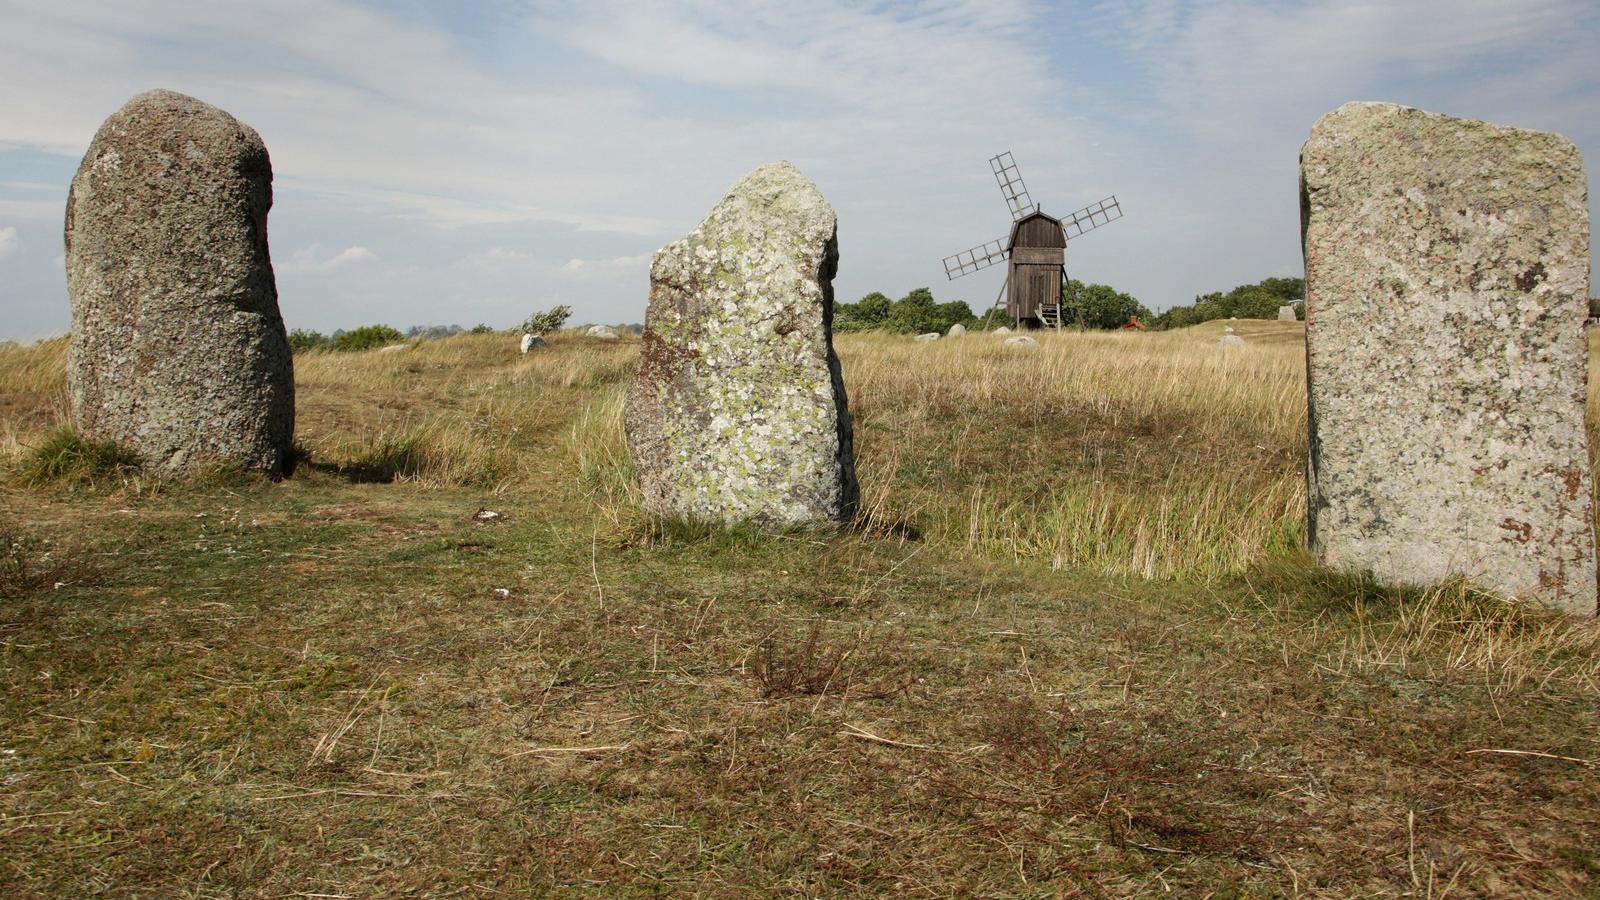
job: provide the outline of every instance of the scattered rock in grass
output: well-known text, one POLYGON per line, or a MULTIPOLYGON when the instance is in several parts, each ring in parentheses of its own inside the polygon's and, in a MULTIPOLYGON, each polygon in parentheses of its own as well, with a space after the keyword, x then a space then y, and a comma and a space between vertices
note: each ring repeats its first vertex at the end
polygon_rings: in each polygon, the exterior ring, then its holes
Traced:
POLYGON ((502 521, 504 517, 502 513, 484 508, 480 508, 473 516, 474 520, 481 523, 493 523, 502 521))
POLYGON ((268 250, 267 217, 272 201, 272 169, 260 135, 222 110, 182 94, 161 90, 139 94, 106 120, 95 135, 72 182, 65 218, 66 270, 72 313, 68 376, 72 421, 83 439, 125 447, 151 468, 174 471, 211 460, 281 474, 291 456, 294 421, 293 365, 268 250))
POLYGON ((1005 339, 1004 346, 1031 347, 1035 347, 1039 346, 1039 342, 1031 336, 1023 335, 1016 335, 1005 339))
POLYGON ((959 323, 951 325, 947 332, 947 337, 957 337, 964 336, 967 332, 965 326, 959 323))
POLYGON ((918 334, 914 339, 917 343, 929 343, 940 339, 940 334, 936 332, 918 334))
POLYGON ((858 498, 850 417, 828 318, 838 257, 835 213, 812 183, 793 164, 782 162, 760 167, 741 179, 693 231, 655 254, 640 365, 625 410, 626 434, 648 512, 693 520, 785 525, 839 521, 852 515, 858 498))
POLYGON ((532 349, 545 346, 545 342, 541 335, 529 333, 522 334, 519 346, 521 354, 526 354, 532 349))
POLYGON ((1225 334, 1218 341, 1219 346, 1225 349, 1238 348, 1247 346, 1245 339, 1236 334, 1225 334))
POLYGON ((1011 333, 1011 329, 1006 326, 1002 326, 995 329, 992 333, 996 335, 1005 335, 1011 333))
POLYGON ((1498 592, 1585 616, 1596 613, 1596 562, 1585 410, 1589 228, 1584 166, 1577 147, 1559 135, 1443 116, 1393 104, 1351 103, 1324 116, 1313 128, 1301 157, 1310 412, 1309 542, 1322 562, 1338 569, 1374 572, 1382 581, 1426 584, 1459 575, 1498 592))
POLYGON ((407 342, 406 343, 392 344, 379 348, 378 352, 383 353, 392 353, 408 351, 413 347, 413 343, 407 342))
POLYGON ((615 340, 619 338, 618 333, 610 327, 605 325, 593 325, 587 329, 586 334, 589 337, 601 340, 615 340))

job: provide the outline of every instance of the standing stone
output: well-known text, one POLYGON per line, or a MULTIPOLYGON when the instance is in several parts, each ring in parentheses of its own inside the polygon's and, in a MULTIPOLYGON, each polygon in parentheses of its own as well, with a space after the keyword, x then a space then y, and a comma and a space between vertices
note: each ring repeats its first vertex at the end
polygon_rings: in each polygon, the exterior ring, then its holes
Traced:
POLYGON ((1297 321, 1296 311, 1292 305, 1284 305, 1279 307, 1277 317, 1278 321, 1291 322, 1297 321))
POLYGON ((1390 582, 1427 583, 1458 573, 1497 591, 1579 614, 1596 612, 1596 564, 1585 415, 1588 218, 1584 170, 1576 147, 1560 136, 1441 116, 1395 105, 1355 102, 1324 116, 1314 127, 1301 156, 1310 429, 1308 534, 1321 561, 1339 569, 1368 570, 1390 582))
POLYGON ((967 332, 965 326, 959 323, 956 323, 951 325, 947 332, 947 337, 957 337, 964 336, 967 332))
POLYGON ((836 215, 813 184, 787 161, 760 167, 740 180, 694 231, 655 254, 640 366, 624 411, 627 437, 648 512, 685 519, 781 526, 844 520, 852 515, 858 499, 850 420, 840 367, 831 342, 832 282, 837 266, 836 215))
POLYGON ((208 459, 280 474, 290 458, 294 416, 292 358, 278 304, 266 233, 273 181, 268 153, 257 133, 221 110, 173 91, 151 91, 135 97, 105 121, 95 136, 71 185, 65 220, 66 266, 73 321, 69 351, 68 378, 73 425, 84 438, 123 445, 153 469, 176 470, 208 459))

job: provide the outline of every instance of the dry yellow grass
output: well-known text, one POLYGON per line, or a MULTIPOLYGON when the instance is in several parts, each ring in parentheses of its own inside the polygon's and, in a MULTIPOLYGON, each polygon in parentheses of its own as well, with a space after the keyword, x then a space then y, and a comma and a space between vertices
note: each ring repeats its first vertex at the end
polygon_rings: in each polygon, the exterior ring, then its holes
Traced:
MULTIPOLYGON (((12 790, 0 794, 0 893, 203 895, 675 894, 1197 896, 1583 896, 1600 884, 1592 836, 1600 826, 1600 629, 1451 585, 1401 592, 1318 570, 1300 549, 1304 365, 1297 326, 1239 321, 1247 349, 1219 351, 1220 324, 1173 335, 1043 335, 1038 349, 1004 349, 992 334, 926 346, 882 335, 840 337, 867 499, 859 527, 825 535, 683 528, 642 518, 622 436, 621 401, 638 345, 565 336, 523 358, 506 336, 462 336, 388 353, 304 355, 296 360, 302 469, 280 484, 228 475, 154 483, 120 475, 39 483, 0 478, 0 772, 12 790)), ((0 392, 15 459, 59 423, 62 345, 0 350, 0 392)))

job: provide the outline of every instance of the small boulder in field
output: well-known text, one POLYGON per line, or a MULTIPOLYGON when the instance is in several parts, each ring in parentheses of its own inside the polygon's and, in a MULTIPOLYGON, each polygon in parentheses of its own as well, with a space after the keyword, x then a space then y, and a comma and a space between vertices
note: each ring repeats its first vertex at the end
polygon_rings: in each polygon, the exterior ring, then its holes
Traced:
POLYGON ((940 339, 940 334, 936 332, 930 332, 917 335, 914 339, 916 343, 929 343, 940 339))
POLYGON ((410 342, 402 342, 404 343, 391 344, 378 348, 378 353, 394 353, 407 351, 413 348, 414 344, 410 342))
POLYGON ((851 423, 839 364, 831 339, 832 283, 838 260, 835 213, 812 183, 787 161, 760 167, 740 180, 691 233, 655 254, 640 365, 625 408, 625 429, 647 511, 688 520, 780 526, 832 523, 850 518, 858 501, 851 423))
POLYGON ((1039 346, 1039 342, 1031 336, 1023 335, 1015 335, 1005 339, 1004 346, 1023 347, 1035 347, 1039 346))
POLYGON ((1222 336, 1218 342, 1219 346, 1225 349, 1230 349, 1239 348, 1247 346, 1245 339, 1236 334, 1229 333, 1222 336))
POLYGON ((601 340, 615 340, 619 338, 618 333, 609 326, 603 325, 594 325, 587 329, 586 334, 589 337, 601 340))
POLYGON ((545 342, 541 335, 526 333, 522 335, 519 346, 521 354, 526 354, 532 349, 545 346, 545 342))
POLYGON ((1011 329, 1006 326, 1001 326, 995 329, 991 332, 996 335, 1005 335, 1011 333, 1011 329))
POLYGON ((957 337, 964 336, 967 332, 965 326, 959 323, 955 323, 948 328, 947 337, 957 337))
POLYGON ((140 94, 107 119, 95 135, 72 182, 65 213, 66 271, 73 320, 69 347, 68 382, 73 426, 88 440, 120 444, 152 469, 176 471, 209 459, 278 475, 290 461, 294 422, 293 364, 268 251, 267 218, 272 202, 272 169, 260 135, 222 110, 182 94, 159 90, 140 94))

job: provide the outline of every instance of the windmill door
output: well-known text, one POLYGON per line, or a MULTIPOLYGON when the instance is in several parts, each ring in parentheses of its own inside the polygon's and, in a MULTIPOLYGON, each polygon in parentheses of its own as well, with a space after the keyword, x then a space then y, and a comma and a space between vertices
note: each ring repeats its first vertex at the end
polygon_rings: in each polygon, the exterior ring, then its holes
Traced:
POLYGON ((1060 303, 1062 254, 1060 250, 1040 252, 1031 248, 1017 248, 1013 253, 1012 267, 1007 310, 1016 319, 1040 319, 1042 306, 1056 306, 1060 303))

